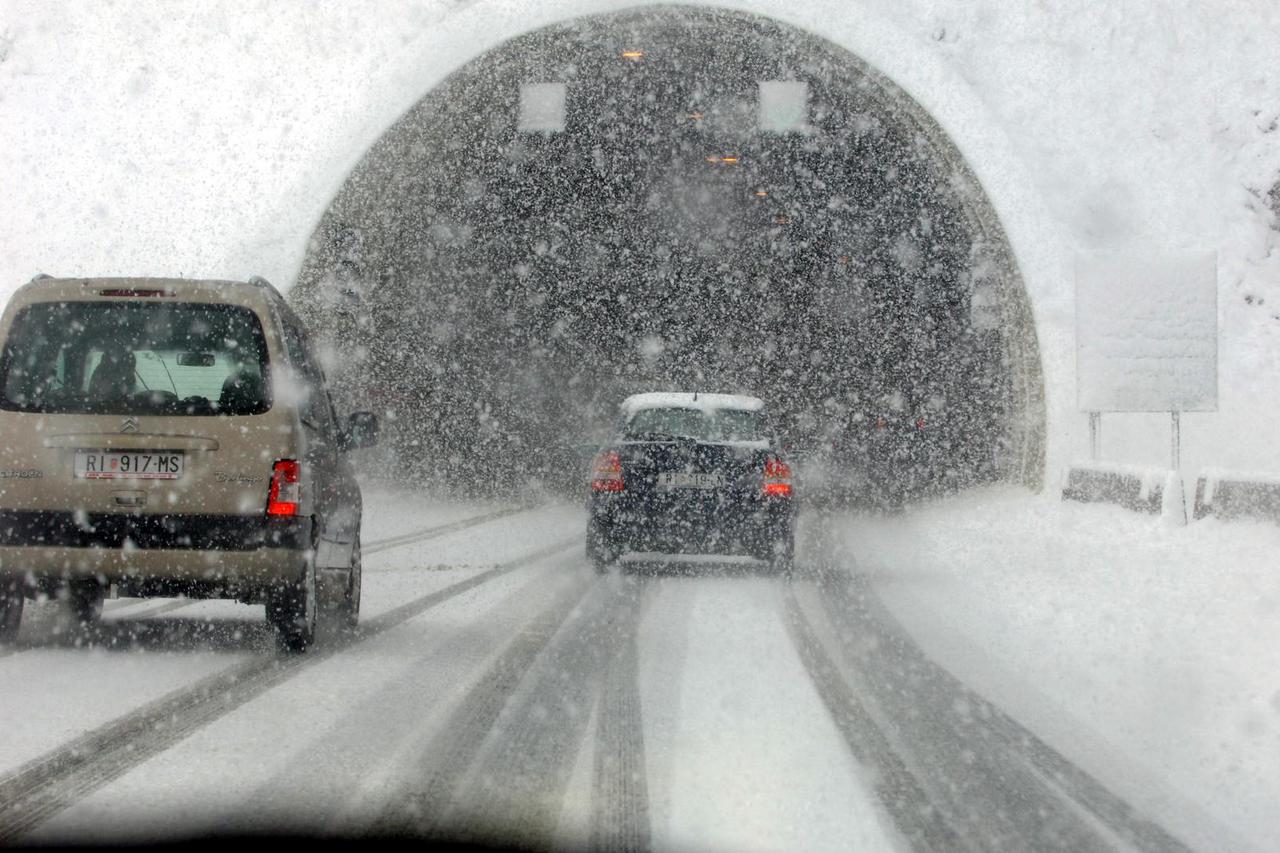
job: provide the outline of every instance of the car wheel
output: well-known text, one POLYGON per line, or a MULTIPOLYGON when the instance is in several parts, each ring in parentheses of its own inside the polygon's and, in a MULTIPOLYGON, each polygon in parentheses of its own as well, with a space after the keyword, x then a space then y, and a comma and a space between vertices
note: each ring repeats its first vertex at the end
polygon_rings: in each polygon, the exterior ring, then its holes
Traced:
POLYGON ((17 579, 8 578, 0 582, 0 643, 9 643, 16 639, 20 625, 23 612, 25 599, 22 585, 17 579))
POLYGON ((75 627, 82 629, 93 629, 98 625, 102 612, 106 591, 96 580, 76 580, 68 583, 66 590, 66 603, 75 627))
POLYGON ((606 535, 597 522, 593 521, 588 523, 586 538, 586 554, 587 558, 597 573, 603 574, 607 572, 611 563, 616 559, 608 545, 606 535))
POLYGON ((772 542, 770 551, 767 557, 772 573, 777 576, 787 578, 792 577, 794 562, 794 533, 788 532, 784 537, 772 542))
POLYGON ((340 612, 343 620, 343 625, 347 628, 353 630, 358 626, 361 595, 362 573, 360 538, 358 532, 353 545, 352 559, 348 577, 348 581, 340 612))
POLYGON ((313 556, 308 555, 302 577, 292 583, 284 583, 270 591, 266 605, 267 618, 278 632, 281 643, 288 651, 299 652, 305 651, 315 639, 317 620, 317 572, 313 556))

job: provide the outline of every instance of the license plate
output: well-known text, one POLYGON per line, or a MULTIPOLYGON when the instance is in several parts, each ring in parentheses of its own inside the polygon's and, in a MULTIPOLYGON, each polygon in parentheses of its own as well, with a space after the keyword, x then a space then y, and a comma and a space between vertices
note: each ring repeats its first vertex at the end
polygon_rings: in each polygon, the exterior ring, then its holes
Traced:
POLYGON ((77 451, 75 459, 74 473, 76 478, 93 479, 127 479, 136 480, 159 479, 177 479, 183 474, 184 454, 180 452, 109 452, 77 451))
POLYGON ((717 473, 668 472, 659 472, 657 480, 658 489, 713 489, 721 487, 723 483, 722 475, 717 473))

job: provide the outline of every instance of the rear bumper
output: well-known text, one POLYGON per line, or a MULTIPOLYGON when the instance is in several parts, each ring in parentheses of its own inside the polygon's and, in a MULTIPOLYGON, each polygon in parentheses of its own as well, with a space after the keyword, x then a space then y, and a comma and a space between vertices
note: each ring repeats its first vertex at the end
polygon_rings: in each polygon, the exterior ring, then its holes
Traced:
POLYGON ((690 501, 668 500, 653 496, 596 495, 591 500, 591 517, 610 548, 619 552, 625 551, 759 556, 772 553, 774 543, 791 535, 795 512, 792 500, 784 498, 690 501))
POLYGON ((151 550, 238 552, 266 548, 303 549, 311 544, 310 520, 303 518, 271 518, 260 515, 168 514, 122 513, 80 513, 40 510, 0 510, 0 547, 56 547, 78 549, 93 548, 151 550))
POLYGON ((75 518, 69 513, 0 511, 0 578, 21 578, 29 587, 40 588, 58 580, 94 577, 104 582, 131 585, 139 589, 189 590, 199 595, 217 595, 222 589, 229 597, 299 577, 313 538, 310 518, 270 519, 259 516, 221 516, 96 514, 75 518))
POLYGON ((18 577, 34 588, 48 581, 92 577, 108 583, 131 583, 144 586, 156 581, 172 581, 176 589, 186 584, 205 587, 255 588, 295 579, 300 575, 305 563, 305 552, 276 548, 251 551, 153 550, 47 547, 0 547, 0 577, 18 577))

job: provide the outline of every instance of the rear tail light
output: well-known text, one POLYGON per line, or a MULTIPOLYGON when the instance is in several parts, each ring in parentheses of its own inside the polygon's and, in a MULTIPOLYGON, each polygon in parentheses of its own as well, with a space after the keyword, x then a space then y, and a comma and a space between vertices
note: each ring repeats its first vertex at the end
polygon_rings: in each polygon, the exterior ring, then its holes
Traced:
POLYGON ((792 471, 789 465, 775 457, 769 457, 765 464, 763 493, 767 496, 790 497, 792 493, 792 471))
POLYGON ((916 426, 918 430, 924 430, 926 426, 926 421, 924 417, 919 417, 916 422, 916 426))
POLYGON ((270 516, 295 516, 299 514, 301 499, 300 464, 293 460, 282 460, 275 463, 270 484, 266 514, 270 516))
POLYGON ((622 492, 625 486, 622 473, 621 459, 617 451, 605 451, 598 454, 593 461, 591 487, 594 492, 622 492))

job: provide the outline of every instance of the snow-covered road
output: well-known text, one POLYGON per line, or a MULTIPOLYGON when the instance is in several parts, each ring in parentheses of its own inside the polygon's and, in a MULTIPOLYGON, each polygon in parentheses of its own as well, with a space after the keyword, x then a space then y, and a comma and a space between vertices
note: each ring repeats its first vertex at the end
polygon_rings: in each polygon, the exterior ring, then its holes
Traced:
POLYGON ((224 602, 109 602, 100 644, 82 649, 47 607, 33 607, 18 644, 0 658, 0 841, 143 840, 236 832, 404 832, 508 843, 638 849, 1178 849, 1180 843, 926 656, 880 602, 870 581, 847 566, 841 538, 830 524, 810 518, 795 581, 765 576, 752 564, 638 564, 598 578, 582 557, 583 512, 567 505, 536 508, 430 505, 406 496, 380 495, 369 502, 361 631, 354 638, 326 637, 305 656, 278 653, 259 608, 224 602))

